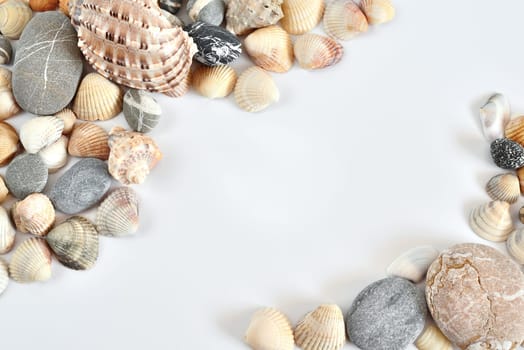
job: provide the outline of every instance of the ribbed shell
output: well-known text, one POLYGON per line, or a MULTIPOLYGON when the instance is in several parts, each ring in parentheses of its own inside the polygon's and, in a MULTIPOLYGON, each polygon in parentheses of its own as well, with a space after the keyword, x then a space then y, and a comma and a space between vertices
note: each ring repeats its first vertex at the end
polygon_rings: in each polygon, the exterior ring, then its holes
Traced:
POLYGON ((271 26, 264 28, 258 29, 246 37, 244 44, 246 51, 252 59, 254 63, 264 69, 275 72, 286 72, 290 70, 293 64, 294 59, 293 46, 291 38, 288 33, 278 26, 271 26))
POLYGON ((25 149, 28 153, 37 153, 42 149, 52 144, 60 138, 62 134, 64 123, 62 119, 52 116, 48 116, 46 117, 34 117, 22 125, 20 129, 20 140, 25 149))
POLYGON ((283 0, 282 9, 284 16, 279 23, 289 34, 298 35, 307 33, 315 27, 321 21, 324 11, 324 0, 283 0))
POLYGON ((510 173, 500 174, 493 177, 489 180, 486 186, 486 190, 489 196, 494 200, 498 200, 505 201, 509 203, 515 203, 519 199, 520 195, 520 185, 518 177, 514 174, 510 173))
POLYGON ((5 291, 8 285, 9 281, 9 277, 8 266, 6 262, 2 259, 0 259, 0 295, 5 291))
POLYGON ((524 168, 521 168, 517 169, 517 176, 519 179, 520 188, 521 194, 524 194, 524 168))
POLYGON ((210 67, 201 65, 193 72, 193 88, 203 96, 213 99, 227 97, 233 90, 237 80, 237 75, 235 71, 232 67, 225 65, 210 67))
POLYGON ((369 24, 375 25, 385 23, 392 20, 395 16, 395 9, 390 0, 362 0, 360 5, 368 20, 369 24))
POLYGON ((50 200, 46 195, 39 193, 33 193, 22 200, 15 203, 11 209, 13 220, 18 231, 25 233, 30 233, 35 235, 44 236, 48 233, 55 221, 55 210, 50 200))
POLYGON ((21 111, 14 97, 12 89, 12 75, 11 71, 4 67, 0 67, 0 121, 11 117, 21 111))
POLYGON ((293 334, 290 323, 287 317, 278 310, 271 308, 264 308, 259 310, 253 315, 250 323, 245 335, 245 341, 253 350, 294 350, 294 343, 293 334))
POLYGON ((258 67, 251 67, 242 73, 238 79, 234 91, 235 99, 239 107, 248 112, 260 112, 279 100, 280 95, 278 89, 271 76, 264 70, 258 67))
POLYGON ((164 94, 169 97, 176 98, 182 97, 188 93, 191 87, 192 83, 192 75, 191 70, 182 81, 175 87, 163 93, 164 94))
POLYGON ((108 133, 101 126, 89 122, 85 123, 77 124, 72 131, 68 147, 68 151, 71 156, 82 157, 92 157, 107 160, 109 156, 108 133))
POLYGON ((69 134, 72 130, 75 123, 77 119, 76 116, 72 110, 68 108, 67 107, 54 115, 54 116, 60 118, 64 123, 64 127, 62 133, 65 135, 69 134))
POLYGON ((294 47, 295 56, 300 66, 304 69, 319 69, 331 66, 339 62, 343 55, 343 47, 334 40, 326 36, 309 33, 299 37, 296 41, 294 47))
POLYGON ((11 125, 4 122, 0 122, 0 167, 8 164, 18 151, 18 146, 19 138, 17 133, 15 129, 11 125))
POLYGON ((45 241, 40 238, 29 238, 21 243, 15 250, 11 258, 9 266, 9 272, 12 279, 18 282, 23 283, 38 281, 47 281, 51 276, 51 251, 45 241))
POLYGON ((138 200, 135 191, 128 187, 121 187, 111 192, 105 200, 101 204, 97 211, 96 224, 97 229, 100 235, 111 236, 123 236, 133 234, 138 230, 139 220, 138 200))
POLYGON ((4 254, 8 252, 12 249, 15 239, 16 232, 12 224, 8 213, 5 208, 0 206, 0 254, 4 254))
POLYGON ((398 257, 390 264, 386 270, 386 274, 389 276, 395 276, 407 279, 415 283, 419 283, 423 280, 431 263, 438 257, 439 251, 435 248, 431 246, 419 246, 421 247, 416 247, 409 250, 398 257))
POLYGON ((520 264, 524 264, 524 228, 520 228, 513 231, 508 238, 506 242, 507 249, 510 255, 520 264))
POLYGON ((506 125, 505 130, 505 137, 522 145, 524 145, 524 116, 520 116, 510 120, 508 124, 506 125))
POLYGON ((95 73, 90 73, 84 77, 79 87, 73 103, 73 111, 78 119, 90 121, 101 120, 107 120, 114 117, 122 111, 123 93, 119 86, 110 81, 99 74, 95 73))
POLYGON ((20 36, 23 30, 32 17, 32 10, 25 2, 18 0, 5 0, 0 3, 0 32, 9 39, 18 39, 20 36))
POLYGON ((150 0, 139 1, 129 0, 118 0, 114 1, 100 0, 76 0, 71 11, 72 23, 77 28, 79 40, 78 45, 89 63, 102 75, 120 84, 139 89, 147 89, 152 91, 163 92, 173 89, 185 78, 188 73, 192 59, 190 51, 192 41, 180 27, 173 27, 167 18, 163 16, 156 1, 150 0))
POLYGON ((420 350, 453 350, 453 347, 451 343, 442 333, 435 325, 430 324, 426 327, 422 333, 415 342, 415 346, 420 350))
POLYGON ((69 8, 69 0, 59 0, 58 2, 59 10, 67 16, 70 17, 69 8))
POLYGON ((493 201, 475 208, 471 213, 469 221, 471 229, 479 236, 487 240, 495 242, 501 242, 506 240, 514 228, 509 209, 511 204, 501 201, 493 201))
POLYGON ((353 38, 359 34, 368 30, 368 22, 365 15, 357 5, 351 0, 333 0, 327 4, 323 21, 325 32, 330 36, 342 40, 348 40, 353 38))
POLYGON ((305 316, 296 327, 294 333, 294 337, 296 345, 304 350, 339 350, 345 345, 346 336, 344 318, 341 309, 336 305, 322 305, 305 316))
POLYGON ((2 203, 7 197, 9 193, 9 191, 6 185, 4 178, 1 175, 0 178, 0 203, 2 203))
POLYGON ((56 142, 50 145, 38 152, 38 153, 47 167, 49 172, 50 173, 54 173, 67 164, 68 153, 67 152, 68 142, 68 138, 62 135, 56 142))

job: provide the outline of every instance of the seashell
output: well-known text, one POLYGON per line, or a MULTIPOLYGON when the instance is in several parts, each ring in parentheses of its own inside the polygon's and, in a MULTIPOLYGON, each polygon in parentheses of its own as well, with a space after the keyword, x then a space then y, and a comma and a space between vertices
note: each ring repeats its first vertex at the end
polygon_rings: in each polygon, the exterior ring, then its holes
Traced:
POLYGON ((519 177, 520 189, 521 193, 524 193, 524 168, 520 168, 516 170, 517 174, 518 179, 519 177))
POLYGON ((8 266, 6 262, 2 259, 0 259, 0 295, 5 291, 8 285, 9 281, 9 277, 8 266))
POLYGON ((193 86, 197 92, 206 97, 213 99, 227 97, 233 90, 237 80, 237 75, 234 69, 229 66, 223 65, 214 67, 200 66, 193 72, 193 86))
POLYGON ((510 120, 506 125, 502 133, 507 138, 524 146, 524 116, 520 116, 510 120))
POLYGON ((433 247, 429 246, 421 246, 409 250, 395 259, 389 266, 386 271, 387 275, 401 277, 409 280, 415 283, 419 283, 423 280, 430 265, 439 255, 439 251, 433 247))
POLYGON ((492 142, 499 138, 503 138, 506 125, 510 122, 510 107, 507 99, 503 94, 496 93, 489 98, 485 104, 481 107, 479 112, 482 131, 485 138, 490 142, 492 142))
POLYGON ((439 328, 432 324, 426 326, 424 330, 415 342, 415 346, 420 350, 453 350, 453 347, 451 343, 442 333, 439 328))
POLYGON ((166 17, 172 25, 172 26, 176 26, 183 27, 184 25, 184 23, 175 15, 165 10, 161 9, 161 11, 162 15, 166 17))
POLYGON ((324 15, 323 23, 325 32, 330 36, 342 40, 350 40, 359 34, 368 30, 368 22, 365 15, 357 5, 351 0, 333 0, 327 4, 324 15))
POLYGON ((0 254, 4 254, 9 252, 12 248, 14 244, 15 240, 16 231, 12 224, 6 209, 0 206, 0 254))
POLYGON ((190 89, 192 81, 192 74, 193 73, 189 72, 185 79, 178 85, 174 88, 170 90, 163 93, 165 95, 169 97, 176 98, 184 96, 190 89))
POLYGON ((18 143, 19 139, 16 130, 10 125, 4 122, 0 122, 0 166, 4 166, 9 163, 18 151, 18 143))
POLYGON ((521 207, 520 211, 519 209, 519 221, 522 223, 524 223, 524 207, 521 207))
POLYGON ((236 101, 240 108, 249 112, 260 112, 279 100, 279 91, 270 75, 262 69, 258 67, 251 67, 241 74, 236 84, 234 92, 236 101))
POLYGON ((331 38, 315 34, 305 34, 297 39, 295 43, 294 50, 295 56, 300 66, 304 69, 319 69, 331 66, 339 62, 343 55, 343 47, 331 38))
POLYGON ((171 90, 181 83, 188 74, 192 61, 192 41, 181 27, 173 27, 167 18, 163 16, 156 2, 151 0, 138 1, 130 0, 117 0, 113 1, 99 0, 71 0, 72 6, 72 23, 77 28, 79 40, 78 44, 87 61, 92 65, 97 72, 119 84, 138 89, 145 89, 157 92, 163 92, 171 90))
POLYGON ((73 103, 73 111, 78 119, 89 121, 102 120, 107 120, 113 118, 122 111, 123 95, 122 91, 119 86, 113 83, 99 74, 95 73, 90 73, 84 77, 80 84, 79 88, 73 103))
POLYGON ((52 116, 45 117, 36 117, 31 119, 22 125, 20 129, 20 140, 25 149, 29 153, 37 153, 42 149, 54 143, 61 137, 64 125, 64 122, 59 118, 52 116))
POLYGON ((485 239, 494 242, 500 242, 505 241, 513 230, 514 229, 509 210, 511 204, 501 201, 493 201, 475 208, 471 213, 469 220, 470 226, 475 233, 485 239))
POLYGON ((48 169, 49 173, 53 173, 64 167, 67 163, 68 154, 67 150, 68 146, 68 138, 65 136, 61 136, 56 142, 50 145, 43 149, 38 153, 42 159, 48 169))
POLYGON ((4 177, 0 176, 0 203, 1 203, 6 200, 8 193, 9 195, 9 191, 5 183, 4 177))
POLYGON ((159 0, 158 3, 161 9, 173 14, 174 15, 179 11, 182 5, 182 0, 159 0))
POLYGON ((366 16, 368 23, 372 25, 385 23, 391 21, 395 16, 395 9, 392 4, 390 0, 362 0, 360 4, 361 7, 366 16))
POLYGON ((18 39, 20 36, 23 30, 32 17, 32 12, 30 7, 22 1, 18 0, 5 0, 0 3, 0 32, 9 39, 18 39))
POLYGON ((497 139, 491 143, 490 150, 492 158, 496 165, 504 169, 517 169, 524 166, 524 148, 519 144, 506 138, 500 138, 502 139, 497 139))
POLYGON ((30 8, 34 11, 46 11, 55 10, 58 6, 58 0, 30 0, 29 3, 30 8))
POLYGON ((12 46, 10 42, 7 38, 2 35, 0 35, 0 64, 9 64, 11 60, 13 51, 12 46))
POLYGON ((110 152, 108 142, 109 136, 105 129, 93 123, 85 123, 77 124, 74 128, 71 134, 68 146, 68 151, 71 156, 82 157, 92 157, 107 160, 110 152))
POLYGON ((85 270, 91 268, 95 263, 98 257, 99 245, 99 239, 98 234, 93 224, 83 217, 77 216, 73 216, 50 231, 46 238, 47 241, 57 258, 64 266, 76 270, 85 270))
POLYGON ((32 237, 22 242, 15 250, 12 256, 9 268, 10 277, 14 280, 21 283, 25 283, 37 281, 47 281, 51 276, 51 252, 45 241, 41 238, 32 237))
POLYGON ((189 0, 187 4, 187 11, 189 16, 191 20, 196 21, 201 21, 213 25, 220 26, 224 20, 225 4, 223 0, 189 0))
POLYGON ((262 308, 253 315, 249 326, 245 335, 245 341, 253 350, 294 350, 294 343, 293 334, 290 323, 286 316, 279 311, 273 308, 262 308))
POLYGON ((524 228, 520 228, 513 231, 509 236, 506 242, 506 246, 509 253, 519 264, 524 264, 524 228))
POLYGON ((72 131, 75 124, 77 118, 76 117, 73 111, 67 108, 66 108, 61 111, 55 114, 54 116, 60 118, 64 123, 64 127, 62 133, 65 135, 67 135, 72 131))
POLYGON ((342 348, 345 344, 346 338, 344 319, 341 309, 336 305, 321 305, 315 310, 305 316, 296 327, 294 333, 294 338, 297 346, 305 350, 337 350, 342 348))
POLYGON ((59 10, 67 16, 70 17, 69 8, 69 0, 58 0, 58 4, 59 10))
POLYGON ((489 180, 486 186, 486 190, 489 196, 494 200, 506 201, 511 204, 516 202, 520 195, 520 186, 518 177, 514 174, 510 173, 500 174, 493 177, 489 180))
POLYGON ((227 9, 226 14, 227 29, 231 32, 237 35, 242 35, 247 33, 254 29, 265 27, 276 24, 283 16, 282 8, 281 7, 283 0, 226 0, 227 9))
POLYGON ((123 112, 127 122, 134 131, 146 133, 152 130, 157 125, 161 115, 161 107, 153 97, 148 92, 141 90, 129 89, 124 96, 123 112))
POLYGON ((22 200, 15 203, 11 209, 11 213, 17 230, 23 233, 29 233, 40 236, 44 236, 49 232, 55 221, 55 210, 50 200, 46 195, 39 193, 33 193, 22 200))
POLYGON ((12 87, 12 72, 5 68, 0 67, 0 120, 6 119, 16 114, 21 110, 16 101, 13 94, 12 87))
POLYGON ((149 137, 143 134, 135 132, 129 132, 120 127, 114 127, 109 134, 109 141, 110 153, 108 161, 108 167, 109 173, 123 184, 139 184, 144 182, 150 171, 162 157, 162 154, 154 141, 149 137))
POLYGON ((109 236, 115 236, 119 237, 137 233, 139 222, 138 201, 135 191, 128 187, 121 187, 111 192, 107 197, 100 205, 97 212, 96 223, 96 227, 100 235, 109 236))
POLYGON ((294 62, 293 44, 288 33, 278 26, 271 26, 265 28, 259 29, 247 36, 244 42, 245 47, 247 52, 255 64, 266 70, 282 73, 290 70, 294 62))
POLYGON ((282 9, 284 17, 281 19, 280 24, 289 34, 297 35, 304 34, 310 31, 319 23, 323 16, 325 7, 324 4, 324 0, 310 0, 306 1, 300 0, 283 0, 282 9))

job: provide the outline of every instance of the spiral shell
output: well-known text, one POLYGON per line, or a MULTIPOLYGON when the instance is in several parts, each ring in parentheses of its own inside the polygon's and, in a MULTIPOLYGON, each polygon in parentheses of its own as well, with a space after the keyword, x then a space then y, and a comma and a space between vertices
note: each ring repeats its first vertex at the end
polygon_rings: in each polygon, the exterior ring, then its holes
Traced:
POLYGON ((486 186, 486 190, 489 196, 494 200, 498 200, 505 201, 511 204, 516 202, 520 196, 520 185, 518 177, 514 174, 510 173, 500 174, 493 177, 489 180, 486 186))
POLYGON ((96 227, 100 235, 120 237, 136 233, 138 229, 139 221, 138 199, 135 192, 130 187, 122 187, 111 192, 98 208, 96 220, 96 227))
POLYGON ((51 252, 44 239, 32 237, 22 242, 15 250, 12 256, 9 266, 9 272, 12 279, 18 282, 23 283, 38 281, 47 281, 51 276, 51 252))
POLYGON ((18 150, 18 146, 19 138, 17 133, 15 129, 10 125, 4 122, 0 122, 0 166, 4 166, 9 163, 16 154, 18 150))
POLYGON ((65 108, 59 112, 54 115, 56 117, 60 119, 64 122, 64 127, 62 131, 63 135, 68 135, 72 130, 75 123, 77 119, 73 111, 67 108, 65 108))
POLYGON ((513 230, 514 229, 509 210, 511 204, 501 201, 493 201, 476 208, 471 212, 469 222, 470 226, 475 233, 484 239, 495 242, 500 242, 505 241, 513 230))
POLYGON ((255 64, 269 71, 278 72, 286 72, 290 70, 293 64, 294 59, 293 46, 291 39, 288 33, 278 26, 271 26, 266 28, 258 29, 246 37, 244 44, 247 52, 255 64))
POLYGON ((82 120, 92 121, 99 120, 107 120, 113 118, 122 111, 123 95, 122 91, 119 86, 113 83, 99 74, 95 73, 90 73, 84 77, 78 89, 73 105, 73 111, 77 117, 82 120))
POLYGON ((6 209, 0 206, 0 254, 4 254, 10 251, 14 245, 16 232, 12 224, 6 209))
POLYGON ((324 16, 324 29, 329 36, 342 40, 348 40, 353 38, 359 34, 368 30, 368 22, 365 15, 357 5, 351 0, 333 0, 327 4, 324 16))
POLYGON ((9 277, 8 266, 6 262, 2 259, 0 259, 0 295, 5 291, 8 285, 9 281, 9 277))
POLYGON ((0 67, 0 120, 6 119, 16 114, 21 110, 15 100, 12 89, 12 73, 7 69, 3 67, 0 67))
POLYGON ((294 50, 296 58, 300 66, 304 69, 319 69, 331 66, 339 62, 343 55, 343 47, 334 40, 328 37, 315 34, 305 34, 297 39, 295 43, 294 50))
POLYGON ((57 141, 38 152, 44 163, 48 169, 49 173, 53 173, 57 171, 66 165, 68 156, 67 150, 68 144, 68 138, 65 136, 61 136, 57 141))
POLYGON ((32 12, 30 7, 22 1, 18 0, 5 0, 0 3, 0 32, 6 37, 10 39, 18 39, 20 36, 23 30, 32 17, 32 12))
POLYGON ((105 129, 96 124, 87 122, 85 123, 77 124, 72 131, 68 147, 68 151, 71 156, 82 157, 92 157, 107 160, 110 152, 108 142, 109 136, 105 129))
POLYGON ((234 69, 226 65, 216 66, 212 67, 204 66, 200 66, 193 72, 193 86, 195 90, 203 96, 213 99, 227 97, 233 90, 237 80, 237 75, 234 69))
POLYGON ((310 0, 306 1, 300 0, 283 0, 282 9, 284 16, 280 22, 281 26, 290 34, 296 35, 305 34, 314 28, 321 20, 324 12, 324 0, 310 0))
POLYGON ((251 67, 241 74, 237 81, 234 92, 236 101, 239 107, 248 112, 260 112, 279 100, 280 95, 279 91, 272 78, 266 71, 258 67, 251 67))
POLYGON ((40 236, 44 236, 48 233, 55 221, 55 210, 50 200, 46 195, 39 193, 33 193, 22 200, 15 203, 11 209, 13 220, 18 231, 25 233, 29 233, 40 236))
POLYGON ((420 350, 453 350, 453 347, 451 343, 442 333, 435 325, 429 324, 431 325, 427 325, 423 332, 419 336, 414 345, 420 350))
POLYGON ((20 140, 25 149, 28 153, 37 153, 42 149, 54 143, 61 137, 64 126, 64 122, 59 118, 52 116, 46 117, 34 117, 22 125, 20 129, 20 140))
POLYGON ((286 316, 276 309, 270 308, 264 308, 259 310, 253 315, 249 326, 245 335, 245 341, 253 350, 294 350, 294 343, 293 334, 290 323, 286 316))
POLYGON ((367 18, 368 22, 373 25, 385 23, 391 21, 395 16, 395 9, 392 4, 390 0, 362 0, 360 5, 367 18))
POLYGON ((344 319, 341 309, 336 305, 322 305, 308 314, 302 319, 295 329, 294 334, 295 341, 297 346, 305 350, 339 350, 344 346, 346 338, 344 319))

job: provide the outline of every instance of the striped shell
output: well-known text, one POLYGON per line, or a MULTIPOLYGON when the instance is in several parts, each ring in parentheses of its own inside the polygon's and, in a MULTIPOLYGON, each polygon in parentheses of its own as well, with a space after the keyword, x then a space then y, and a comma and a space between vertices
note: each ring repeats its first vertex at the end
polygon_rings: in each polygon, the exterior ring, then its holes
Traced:
POLYGON ((524 228, 518 228, 511 233, 506 242, 506 246, 509 253, 519 264, 524 264, 524 228))
POLYGON ((78 119, 90 121, 101 120, 107 120, 114 117, 122 111, 123 93, 119 86, 113 83, 99 74, 95 73, 90 73, 84 77, 78 89, 73 105, 73 111, 78 119))
POLYGON ((50 200, 46 195, 39 193, 33 193, 22 200, 15 203, 11 209, 13 220, 18 231, 25 233, 29 233, 40 236, 44 236, 48 233, 55 221, 55 210, 50 200))
POLYGON ((283 313, 273 308, 262 308, 253 315, 250 323, 245 335, 245 341, 253 350, 294 350, 294 343, 293 334, 289 320, 283 313))
POLYGON ((21 111, 20 107, 17 105, 12 89, 12 72, 5 68, 0 67, 0 120, 7 119, 21 111))
POLYGON ((493 201, 475 208, 471 213, 469 220, 470 226, 475 233, 485 239, 494 242, 501 242, 506 240, 514 228, 510 213, 510 204, 502 201, 493 201))
POLYGON ((28 4, 23 1, 17 0, 5 0, 0 2, 0 32, 6 37, 10 39, 18 39, 20 36, 23 30, 32 17, 32 11, 28 4))
POLYGON ((342 58, 344 52, 342 46, 334 40, 326 36, 310 33, 298 37, 294 46, 294 54, 301 68, 306 69, 322 69, 337 64, 342 58))
POLYGON ((391 21, 395 16, 395 9, 392 4, 390 0, 362 0, 360 5, 368 20, 369 24, 375 25, 385 23, 391 21))
MULTIPOLYGON (((510 120, 505 127, 505 137, 522 145, 524 144, 524 116, 519 116, 510 120)), ((506 116, 507 114, 503 114, 506 116)))
POLYGON ((7 197, 9 193, 9 191, 6 185, 4 178, 1 175, 0 178, 0 203, 2 203, 7 197))
POLYGON ((64 126, 64 122, 59 118, 52 116, 48 116, 46 117, 34 117, 23 124, 20 129, 20 140, 25 149, 28 153, 37 153, 41 150, 57 141, 61 137, 64 126))
POLYGON ((431 324, 426 326, 425 330, 421 333, 415 343, 415 346, 420 350, 453 350, 453 347, 451 343, 442 333, 439 328, 431 324))
POLYGON ((234 91, 235 99, 239 107, 248 112, 258 112, 267 108, 278 101, 280 97, 279 91, 271 76, 264 69, 257 67, 251 67, 242 73, 238 79, 234 91))
POLYGON ((325 32, 330 36, 342 40, 350 40, 359 34, 368 30, 368 22, 365 15, 357 5, 351 0, 333 0, 327 4, 324 15, 323 23, 325 32))
POLYGON ((181 83, 188 74, 192 60, 191 53, 192 39, 179 27, 174 27, 161 12, 156 1, 152 0, 135 1, 131 0, 118 0, 114 1, 98 0, 71 0, 71 14, 72 22, 77 30, 79 40, 78 45, 88 62, 102 75, 120 84, 134 88, 160 92, 171 90, 181 83))
POLYGON ((12 224, 10 218, 6 209, 0 206, 0 254, 4 254, 10 251, 14 245, 16 233, 15 229, 12 224))
POLYGON ((51 252, 45 241, 41 238, 32 237, 22 242, 15 250, 11 258, 9 266, 9 272, 12 279, 18 282, 23 283, 38 281, 45 281, 50 279, 52 273, 51 268, 51 252))
POLYGON ((213 99, 227 97, 233 90, 237 80, 237 74, 234 69, 229 66, 225 65, 211 67, 200 65, 193 73, 193 86, 195 90, 203 96, 213 99))
POLYGON ((486 190, 489 196, 494 200, 498 200, 505 201, 511 204, 516 202, 520 196, 520 187, 519 178, 515 174, 511 173, 506 173, 504 174, 500 174, 493 177, 489 180, 486 186, 486 190))
POLYGON ((66 108, 53 115, 56 117, 60 119, 64 122, 64 127, 62 131, 64 135, 70 134, 72 130, 77 119, 76 116, 72 110, 68 108, 66 108))
POLYGON ((297 346, 304 350, 339 350, 344 346, 346 339, 346 335, 344 317, 340 308, 336 305, 322 305, 304 317, 297 326, 294 331, 294 338, 297 346))
POLYGON ((138 200, 135 191, 129 187, 121 187, 111 192, 105 200, 101 204, 97 212, 96 223, 96 227, 100 235, 120 237, 136 233, 138 229, 139 221, 139 213, 138 200))
POLYGON ((0 166, 3 166, 9 163, 13 157, 14 157, 18 150, 19 137, 15 129, 9 124, 4 122, 0 122, 0 166))
POLYGON ((269 26, 255 31, 247 36, 244 42, 245 49, 255 64, 264 69, 275 72, 286 72, 290 70, 294 61, 293 44, 290 35, 279 26, 269 26))
POLYGON ((314 28, 320 21, 324 13, 324 0, 310 0, 306 1, 302 0, 283 0, 282 9, 284 16, 280 22, 281 26, 289 33, 294 35, 305 34, 314 28))
POLYGON ((62 135, 57 141, 38 152, 44 163, 48 169, 49 173, 54 173, 66 165, 68 156, 67 150, 68 144, 68 138, 62 135))
POLYGON ((77 124, 74 128, 71 134, 68 146, 68 151, 71 156, 80 157, 92 157, 104 160, 107 160, 109 156, 108 134, 102 126, 87 122, 88 123, 77 124))
POLYGON ((0 295, 5 291, 8 285, 9 281, 8 265, 6 263, 3 259, 0 259, 0 295))

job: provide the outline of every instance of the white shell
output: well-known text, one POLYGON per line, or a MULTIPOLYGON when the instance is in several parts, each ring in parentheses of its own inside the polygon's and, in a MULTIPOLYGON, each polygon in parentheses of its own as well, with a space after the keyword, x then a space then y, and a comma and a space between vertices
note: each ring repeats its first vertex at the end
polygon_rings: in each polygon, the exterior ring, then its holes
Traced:
POLYGON ((494 200, 498 200, 505 201, 511 204, 516 202, 520 196, 520 183, 518 178, 515 174, 511 173, 506 173, 504 174, 500 174, 493 177, 489 180, 486 186, 486 190, 489 196, 494 200))
POLYGON ((5 291, 8 285, 9 281, 8 265, 7 264, 3 259, 0 259, 0 295, 5 291))
POLYGON ((290 323, 286 316, 279 311, 273 308, 264 308, 257 311, 253 316, 246 332, 245 339, 246 343, 254 350, 294 350, 294 341, 293 334, 290 323))
POLYGON ((340 308, 336 305, 321 305, 302 319, 295 329, 294 334, 295 341, 297 346, 304 350, 339 350, 344 346, 346 339, 346 335, 344 317, 340 308))
POLYGON ((0 254, 4 254, 8 252, 12 249, 15 239, 16 232, 12 224, 8 213, 5 208, 0 206, 0 254))
POLYGON ((52 271, 51 268, 51 251, 46 243, 43 239, 33 237, 22 242, 13 252, 9 266, 9 271, 11 278, 18 282, 23 283, 38 281, 45 281, 51 278, 52 271))
POLYGON ((64 126, 64 121, 58 117, 50 116, 45 117, 34 117, 22 125, 19 136, 21 142, 28 153, 37 153, 42 149, 50 145, 56 141, 61 137, 64 126))
POLYGON ((235 99, 239 107, 248 112, 260 112, 278 101, 280 96, 279 91, 271 76, 264 69, 257 67, 251 67, 242 73, 238 79, 234 91, 235 99))
POLYGON ((506 243, 507 249, 510 255, 520 264, 524 264, 524 228, 520 228, 513 231, 508 238, 506 243))
POLYGON ((429 246, 421 246, 409 250, 394 260, 389 266, 386 271, 388 276, 398 276, 409 280, 415 283, 419 283, 423 280, 430 265, 439 255, 439 251, 433 247, 429 246))
POLYGON ((498 138, 504 137, 504 130, 510 119, 510 107, 507 99, 503 94, 496 93, 490 97, 486 103, 480 108, 480 120, 483 134, 487 141, 491 142, 498 138))
POLYGON ((419 336, 414 345, 420 350, 453 350, 453 347, 451 343, 434 324, 429 324, 419 336))
POLYGON ((56 142, 48 146, 40 151, 39 154, 47 167, 49 172, 53 173, 57 171, 66 165, 68 156, 67 150, 68 142, 68 138, 65 136, 61 136, 56 142))
POLYGON ((133 234, 137 232, 139 224, 139 203, 135 191, 129 187, 122 187, 116 189, 109 194, 100 205, 97 211, 96 224, 97 231, 100 235, 111 236, 115 236, 119 237, 133 234))
POLYGON ((472 212, 469 220, 470 226, 475 233, 484 239, 495 242, 501 242, 506 240, 514 228, 509 209, 511 204, 501 201, 493 201, 475 208, 472 212))

